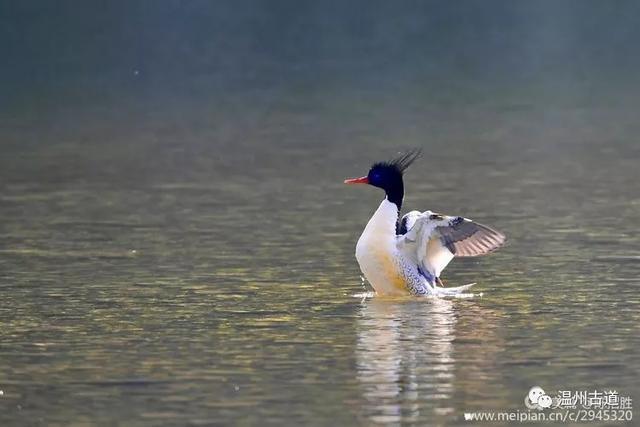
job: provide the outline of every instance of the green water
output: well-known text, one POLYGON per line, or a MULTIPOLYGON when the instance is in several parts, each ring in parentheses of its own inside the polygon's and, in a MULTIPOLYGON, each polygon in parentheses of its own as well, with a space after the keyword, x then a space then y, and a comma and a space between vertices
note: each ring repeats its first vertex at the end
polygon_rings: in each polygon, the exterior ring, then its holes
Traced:
POLYGON ((420 102, 391 106, 365 99, 346 100, 318 94, 274 99, 269 93, 241 102, 225 98, 223 109, 213 111, 178 104, 120 108, 74 108, 2 116, 0 173, 0 390, 0 419, 3 425, 320 425, 375 424, 462 425, 464 410, 524 410, 523 398, 535 384, 547 390, 613 389, 638 399, 640 298, 638 294, 640 198, 640 127, 633 113, 623 108, 553 106, 501 103, 421 106, 420 102), (415 145, 423 147, 426 155, 407 174, 405 207, 467 216, 506 232, 510 243, 490 257, 454 261, 443 276, 451 287, 477 281, 475 298, 464 300, 386 300, 367 297, 354 256, 355 241, 383 195, 375 189, 342 186, 342 179, 365 174, 369 165, 415 145))

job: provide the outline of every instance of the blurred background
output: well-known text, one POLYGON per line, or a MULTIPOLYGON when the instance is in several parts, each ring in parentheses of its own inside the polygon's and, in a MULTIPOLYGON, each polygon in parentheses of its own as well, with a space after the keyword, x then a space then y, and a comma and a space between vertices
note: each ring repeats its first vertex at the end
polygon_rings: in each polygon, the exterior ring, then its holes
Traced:
POLYGON ((463 410, 520 410, 526 393, 534 384, 549 390, 608 388, 631 394, 638 374, 638 250, 640 130, 640 3, 631 1, 350 1, 65 1, 0 1, 0 285, 1 289, 0 419, 9 424, 299 423, 328 424, 460 423, 463 410), (366 174, 370 164, 419 146, 425 155, 407 174, 405 209, 431 210, 471 217, 506 232, 510 244, 492 257, 455 261, 444 277, 453 286, 476 281, 483 296, 469 301, 383 301, 367 298, 353 254, 356 240, 383 195, 371 188, 343 188, 342 179, 366 174))
MULTIPOLYGON (((263 155, 305 162, 305 167, 332 174, 349 153, 376 145, 399 147, 434 144, 446 139, 478 145, 490 138, 526 151, 527 146, 545 144, 553 151, 580 137, 576 132, 602 132, 596 139, 612 138, 611 132, 636 123, 633 108, 638 98, 638 6, 633 2, 500 2, 466 1, 446 5, 441 2, 408 2, 398 5, 381 2, 202 2, 198 1, 124 2, 2 2, 1 6, 2 91, 3 147, 36 155, 46 149, 53 164, 62 157, 75 168, 46 167, 47 180, 83 179, 101 181, 126 178, 139 182, 172 173, 171 179, 192 179, 197 170, 192 155, 228 176, 242 173, 224 152, 230 145, 247 144, 242 166, 256 170, 267 166, 263 155), (525 113, 536 125, 513 130, 512 115, 525 113), (311 147, 327 154, 298 158, 295 151, 311 147), (110 158, 127 146, 126 163, 110 158), (616 121, 600 115, 616 109, 616 121)), ((4 179, 26 174, 7 154, 2 165, 4 179)))

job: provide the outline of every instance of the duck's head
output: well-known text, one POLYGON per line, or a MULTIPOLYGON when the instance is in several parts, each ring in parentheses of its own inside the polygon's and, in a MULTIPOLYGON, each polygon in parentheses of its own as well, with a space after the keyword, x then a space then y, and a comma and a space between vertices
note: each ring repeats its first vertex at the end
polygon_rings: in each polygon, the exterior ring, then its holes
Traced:
POLYGON ((359 178, 348 179, 343 182, 346 184, 366 184, 383 189, 389 201, 396 204, 399 211, 401 207, 404 194, 403 181, 403 174, 407 169, 421 154, 421 150, 412 150, 390 161, 375 163, 370 169, 367 175, 359 178))

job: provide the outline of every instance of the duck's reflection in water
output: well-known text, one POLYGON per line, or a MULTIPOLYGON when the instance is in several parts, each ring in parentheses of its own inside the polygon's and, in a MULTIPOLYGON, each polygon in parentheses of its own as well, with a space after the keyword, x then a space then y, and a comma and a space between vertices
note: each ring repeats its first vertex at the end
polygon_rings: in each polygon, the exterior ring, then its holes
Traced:
POLYGON ((392 301, 376 298, 364 302, 358 319, 357 374, 367 405, 364 416, 372 423, 414 422, 421 418, 420 413, 427 410, 432 415, 447 415, 454 410, 447 406, 454 391, 454 373, 453 342, 455 336, 457 319, 454 304, 451 300, 440 299, 401 301, 392 301))

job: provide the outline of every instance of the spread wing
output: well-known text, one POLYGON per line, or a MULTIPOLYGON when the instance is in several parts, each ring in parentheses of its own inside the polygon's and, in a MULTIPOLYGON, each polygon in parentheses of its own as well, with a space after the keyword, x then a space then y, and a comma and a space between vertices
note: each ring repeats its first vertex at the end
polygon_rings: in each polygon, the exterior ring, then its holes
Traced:
POLYGON ((506 239, 503 234, 486 226, 465 218, 436 214, 430 211, 422 213, 413 210, 403 217, 402 222, 407 225, 407 233, 399 237, 401 250, 417 262, 421 268, 439 277, 441 272, 455 256, 462 257, 469 257, 487 254, 497 249, 505 243, 506 239))
POLYGON ((492 252, 502 246, 506 240, 505 235, 486 226, 461 217, 443 217, 448 219, 448 225, 440 225, 435 228, 443 245, 455 256, 466 257, 470 257, 482 255, 492 252))

